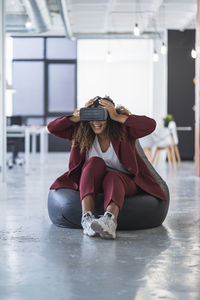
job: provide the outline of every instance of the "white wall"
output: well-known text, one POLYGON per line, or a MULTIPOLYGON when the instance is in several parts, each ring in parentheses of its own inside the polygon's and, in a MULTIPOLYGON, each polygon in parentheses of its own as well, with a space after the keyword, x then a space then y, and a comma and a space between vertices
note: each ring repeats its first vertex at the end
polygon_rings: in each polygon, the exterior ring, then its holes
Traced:
MULTIPOLYGON (((12 68, 13 50, 13 38, 7 35, 6 38, 6 81, 9 86, 12 86, 12 68)), ((12 94, 13 96, 13 91, 7 89, 6 91, 5 100, 5 104, 6 116, 12 116, 13 114, 13 99, 12 94)))
POLYGON ((144 114, 152 116, 153 102, 153 70, 152 53, 153 45, 152 40, 78 40, 78 107, 84 106, 85 102, 97 95, 101 96, 108 95, 114 100, 116 104, 121 104, 127 107, 132 113, 139 114, 144 114), (111 52, 113 61, 110 63, 106 62, 106 55, 108 50, 111 52))
POLYGON ((6 181, 6 127, 5 108, 5 1, 0 1, 0 183, 6 181))
POLYGON ((159 50, 162 41, 156 41, 156 46, 153 40, 138 40, 78 40, 78 83, 77 87, 78 93, 78 107, 82 107, 87 100, 97 95, 101 96, 108 95, 118 104, 122 104, 128 108, 132 113, 139 114, 144 114, 154 118, 159 124, 167 112, 167 56, 160 55, 159 50), (155 46, 159 55, 159 61, 155 63, 152 59, 154 47, 155 46), (106 56, 108 49, 111 53, 113 59, 111 63, 106 62, 106 56))
MULTIPOLYGON (((162 119, 167 113, 167 100, 168 102, 167 93, 167 55, 163 55, 158 52, 159 56, 159 61, 155 63, 154 62, 153 71, 153 100, 152 115, 155 120, 159 123, 163 123, 162 119)), ((161 42, 157 42, 156 47, 159 51, 160 45, 161 47, 161 42)))

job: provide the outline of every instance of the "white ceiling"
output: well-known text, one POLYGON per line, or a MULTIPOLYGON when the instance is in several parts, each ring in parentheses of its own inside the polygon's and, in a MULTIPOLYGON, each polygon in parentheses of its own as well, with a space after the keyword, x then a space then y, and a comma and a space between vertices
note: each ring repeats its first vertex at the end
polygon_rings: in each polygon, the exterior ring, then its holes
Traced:
MULTIPOLYGON (((195 28, 195 23, 197 7, 197 0, 61 0, 60 2, 63 4, 65 19, 67 19, 67 28, 69 35, 76 38, 99 37, 104 37, 109 35, 120 36, 128 36, 132 35, 134 25, 137 23, 142 32, 161 32, 167 29, 183 30, 195 28)), ((17 33, 30 34, 25 27, 25 23, 29 20, 30 16, 27 11, 23 0, 6 0, 7 32, 17 33)), ((64 35, 65 31, 62 19, 60 13, 59 1, 55 0, 46 0, 50 14, 52 25, 49 31, 44 33, 51 35, 64 35)), ((34 34, 34 27, 32 30, 34 34)))

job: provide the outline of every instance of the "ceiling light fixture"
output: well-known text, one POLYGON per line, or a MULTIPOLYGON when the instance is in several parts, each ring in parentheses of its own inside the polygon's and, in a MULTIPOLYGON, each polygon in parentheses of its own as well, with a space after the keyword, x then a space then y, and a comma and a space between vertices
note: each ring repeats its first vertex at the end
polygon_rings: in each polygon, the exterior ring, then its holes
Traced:
POLYGON ((160 50, 161 52, 161 54, 166 55, 167 51, 167 47, 165 43, 163 42, 160 50))
POLYGON ((6 91, 10 92, 11 93, 16 93, 16 91, 13 87, 11 83, 10 85, 6 79, 6 91))
POLYGON ((139 36, 140 34, 140 30, 137 23, 136 23, 134 28, 133 31, 133 32, 135 36, 139 36))
POLYGON ((196 50, 194 49, 191 50, 191 55, 193 59, 196 59, 197 55, 196 50))
POLYGON ((109 49, 107 52, 106 59, 106 61, 107 63, 111 63, 113 59, 112 60, 112 55, 109 49))
POLYGON ((159 60, 159 56, 156 50, 154 50, 153 56, 153 60, 154 62, 158 62, 159 60))
POLYGON ((32 27, 32 23, 28 21, 25 23, 25 27, 28 29, 31 29, 32 27))

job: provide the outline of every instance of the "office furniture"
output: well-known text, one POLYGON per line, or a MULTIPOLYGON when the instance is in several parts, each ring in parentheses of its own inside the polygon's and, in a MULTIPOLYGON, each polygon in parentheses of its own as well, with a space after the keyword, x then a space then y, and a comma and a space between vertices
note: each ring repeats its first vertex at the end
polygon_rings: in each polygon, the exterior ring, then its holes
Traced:
MULTIPOLYGON (((21 166, 24 162, 24 160, 23 159, 18 157, 18 153, 20 148, 20 145, 23 145, 23 135, 22 137, 18 136, 19 137, 11 136, 7 138, 7 151, 11 151, 12 152, 12 156, 10 160, 9 158, 7 162, 9 168, 12 168, 14 164, 16 164, 18 161, 21 166)), ((7 124, 8 125, 10 126, 15 125, 22 126, 23 122, 23 120, 22 116, 11 116, 6 118, 7 124)))
POLYGON ((12 126, 7 126, 7 137, 10 138, 23 138, 24 142, 25 156, 25 174, 29 174, 29 166, 31 149, 30 148, 30 138, 32 138, 32 154, 36 153, 36 136, 39 135, 40 139, 40 163, 44 164, 45 160, 45 154, 48 150, 48 131, 47 131, 45 126, 38 127, 30 126, 19 126, 16 125, 12 126))

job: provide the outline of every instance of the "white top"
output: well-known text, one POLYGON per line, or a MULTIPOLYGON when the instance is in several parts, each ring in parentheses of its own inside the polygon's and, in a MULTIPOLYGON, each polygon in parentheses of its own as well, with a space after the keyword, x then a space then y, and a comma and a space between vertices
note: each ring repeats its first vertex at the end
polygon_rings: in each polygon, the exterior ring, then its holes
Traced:
POLYGON ((98 139, 97 135, 96 135, 92 146, 90 150, 89 151, 88 156, 86 159, 86 160, 91 157, 96 156, 101 158, 104 160, 107 167, 107 170, 112 171, 110 170, 115 170, 123 172, 128 174, 132 174, 130 172, 123 167, 118 158, 115 152, 111 142, 110 143, 109 147, 106 152, 102 152, 98 139))

